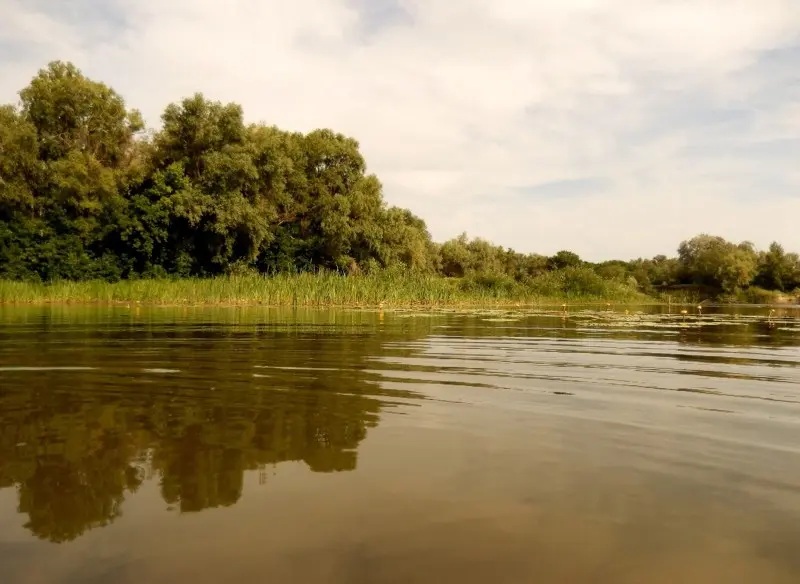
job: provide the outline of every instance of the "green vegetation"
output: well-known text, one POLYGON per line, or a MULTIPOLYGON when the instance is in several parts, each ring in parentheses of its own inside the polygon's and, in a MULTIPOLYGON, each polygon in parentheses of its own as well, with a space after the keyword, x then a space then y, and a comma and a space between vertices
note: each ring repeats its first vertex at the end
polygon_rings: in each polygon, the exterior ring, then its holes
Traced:
POLYGON ((52 62, 20 92, 20 103, 0 108, 0 302, 84 301, 213 302, 322 305, 327 304, 429 304, 567 301, 628 301, 668 294, 675 300, 703 297, 780 299, 778 292, 796 296, 800 283, 800 259, 774 243, 767 252, 759 252, 749 243, 736 244, 705 234, 680 244, 677 257, 589 263, 567 249, 549 257, 518 252, 464 235, 441 244, 433 242, 424 221, 408 210, 386 205, 378 177, 368 173, 357 141, 325 128, 302 134, 262 124, 246 124, 241 106, 211 101, 199 93, 166 107, 159 132, 145 132, 141 115, 108 86, 86 78, 73 64, 52 62))
POLYGON ((606 301, 623 302, 641 301, 646 297, 627 285, 603 279, 587 268, 549 272, 528 280, 523 284, 507 278, 444 278, 435 274, 404 273, 392 268, 369 274, 346 275, 333 272, 263 275, 225 275, 212 278, 150 279, 130 279, 111 283, 103 280, 54 282, 0 281, 0 303, 82 302, 130 303, 138 301, 150 304, 179 305, 211 304, 292 306, 438 306, 560 303, 565 299, 572 302, 587 303, 606 301))

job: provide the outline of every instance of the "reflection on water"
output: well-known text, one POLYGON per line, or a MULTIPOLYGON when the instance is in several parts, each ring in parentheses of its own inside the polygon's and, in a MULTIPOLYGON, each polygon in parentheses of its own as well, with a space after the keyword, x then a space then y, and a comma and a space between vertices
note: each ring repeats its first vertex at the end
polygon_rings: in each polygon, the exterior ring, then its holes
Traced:
POLYGON ((16 582, 218 581, 270 572, 277 581, 332 582, 550 582, 800 582, 800 533, 795 529, 800 510, 800 314, 788 307, 770 315, 759 309, 685 314, 655 310, 553 312, 499 311, 436 314, 246 310, 59 308, 0 308, 0 560, 16 582), (42 548, 35 542, 59 542, 62 546, 42 548))
POLYGON ((157 478, 163 500, 185 513, 234 504, 241 498, 245 470, 259 470, 262 482, 267 480, 266 468, 285 461, 302 461, 314 472, 350 471, 356 468, 358 445, 377 422, 380 409, 392 405, 390 398, 413 395, 407 391, 381 391, 375 383, 359 375, 365 356, 375 351, 379 343, 369 331, 343 329, 341 335, 324 334, 307 325, 298 332, 286 327, 249 328, 195 324, 179 327, 155 323, 150 326, 78 327, 47 322, 20 327, 9 326, 0 336, 2 359, 0 369, 0 487, 18 486, 19 512, 28 515, 26 526, 35 536, 55 542, 70 541, 92 527, 106 525, 119 517, 126 494, 135 493, 145 479, 157 478))

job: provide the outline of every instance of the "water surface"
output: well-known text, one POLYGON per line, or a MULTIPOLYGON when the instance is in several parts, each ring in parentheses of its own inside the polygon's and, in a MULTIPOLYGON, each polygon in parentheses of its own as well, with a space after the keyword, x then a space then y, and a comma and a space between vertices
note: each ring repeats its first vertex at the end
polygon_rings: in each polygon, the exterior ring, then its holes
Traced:
POLYGON ((0 577, 4 583, 147 583, 254 581, 320 583, 716 583, 798 583, 800 571, 800 310, 712 309, 682 315, 674 308, 555 312, 515 311, 438 312, 284 311, 261 309, 134 308, 0 307, 0 577))

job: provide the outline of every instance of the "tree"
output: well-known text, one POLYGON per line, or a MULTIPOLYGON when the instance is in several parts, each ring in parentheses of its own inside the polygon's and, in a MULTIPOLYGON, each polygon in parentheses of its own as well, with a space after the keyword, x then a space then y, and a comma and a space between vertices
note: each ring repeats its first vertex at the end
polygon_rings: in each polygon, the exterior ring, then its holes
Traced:
POLYGON ((780 244, 772 242, 768 251, 762 253, 759 258, 758 272, 755 280, 756 284, 766 289, 784 291, 792 290, 800 286, 800 259, 796 253, 786 253, 780 244))
POLYGON ((563 250, 548 258, 548 268, 552 270, 570 267, 577 267, 581 266, 583 262, 578 255, 570 251, 563 250))
POLYGON ((462 233, 456 238, 450 240, 442 244, 439 249, 441 268, 443 275, 451 277, 462 277, 467 273, 470 263, 467 233, 462 233))
POLYGON ((0 218, 6 221, 20 213, 31 216, 35 200, 34 194, 40 178, 41 166, 38 159, 38 144, 35 126, 10 105, 0 106, 0 218))
POLYGON ((362 234, 362 245, 368 248, 368 252, 358 254, 362 263, 368 262, 370 257, 375 257, 381 267, 399 266, 419 272, 430 273, 438 269, 434 260, 436 253, 425 222, 406 209, 391 207, 380 212, 379 220, 375 225, 376 230, 374 234, 366 232, 362 234))
POLYGON ((11 108, 5 107, 0 117, 3 147, 0 155, 3 189, 1 212, 9 220, 0 233, 4 250, 0 255, 0 273, 18 277, 60 278, 120 277, 116 254, 105 245, 104 238, 115 228, 108 211, 125 206, 120 194, 135 147, 135 134, 142 128, 141 117, 135 110, 127 110, 122 99, 106 85, 89 80, 73 65, 55 61, 40 71, 20 93, 21 108, 18 114, 11 108))
POLYGON ((512 276, 516 275, 518 259, 512 256, 503 247, 494 245, 486 240, 480 238, 468 239, 467 234, 463 233, 456 238, 445 242, 439 249, 441 268, 444 275, 458 277, 467 275, 502 276, 512 276))
POLYGON ((678 251, 680 264, 686 278, 692 283, 710 286, 728 293, 732 293, 750 284, 756 273, 758 258, 751 244, 745 242, 737 245, 727 241, 721 237, 702 234, 680 244, 678 251))
POLYGON ((375 177, 364 176, 366 166, 357 141, 327 129, 313 131, 306 136, 303 143, 308 190, 308 198, 301 221, 303 236, 308 242, 315 264, 327 267, 346 268, 354 259, 350 254, 352 245, 362 230, 375 219, 382 202, 381 186, 375 177))
MULTIPOLYGON (((170 246, 179 252, 173 260, 176 265, 183 263, 182 256, 187 258, 191 273, 210 274, 223 272, 226 265, 237 261, 254 262, 259 252, 271 237, 270 226, 276 215, 275 208, 267 195, 256 165, 258 150, 249 139, 240 105, 208 101, 200 93, 177 104, 169 105, 162 116, 163 129, 154 139, 156 148, 153 158, 154 179, 164 172, 175 176, 175 187, 169 191, 170 227, 170 246)), ((146 183, 149 189, 159 181, 152 179, 146 183)))
POLYGON ((629 273, 628 265, 624 262, 616 260, 599 263, 595 268, 595 272, 605 279, 623 281, 628 277, 629 273))
POLYGON ((40 156, 45 162, 66 157, 71 152, 76 151, 95 159, 100 165, 116 167, 122 163, 132 143, 134 134, 143 128, 142 118, 137 110, 127 110, 123 100, 118 94, 104 84, 87 79, 73 64, 55 61, 42 70, 20 94, 24 117, 37 128, 40 156))

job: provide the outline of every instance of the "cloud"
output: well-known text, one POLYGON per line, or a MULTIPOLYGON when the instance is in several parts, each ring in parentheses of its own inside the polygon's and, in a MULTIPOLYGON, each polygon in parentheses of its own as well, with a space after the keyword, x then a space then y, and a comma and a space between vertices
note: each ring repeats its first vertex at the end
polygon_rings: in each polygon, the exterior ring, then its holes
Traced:
POLYGON ((794 0, 461 0, 228 0, 75 0, 69 3, 23 0, 5 0, 0 30, 0 56, 4 64, 0 100, 9 101, 49 59, 73 60, 88 75, 112 85, 155 126, 165 105, 200 90, 211 98, 243 104, 247 118, 298 131, 327 126, 358 138, 370 169, 381 177, 388 202, 410 208, 425 219, 439 241, 465 231, 520 250, 547 253, 570 248, 589 260, 673 253, 681 239, 706 231, 765 247, 774 239, 800 251, 800 170, 800 85, 796 73, 800 58, 800 5, 794 0))
POLYGON ((518 195, 524 200, 531 200, 535 198, 566 197, 600 193, 605 191, 608 185, 607 181, 602 178, 589 177, 582 179, 553 181, 525 186, 517 188, 518 195))

